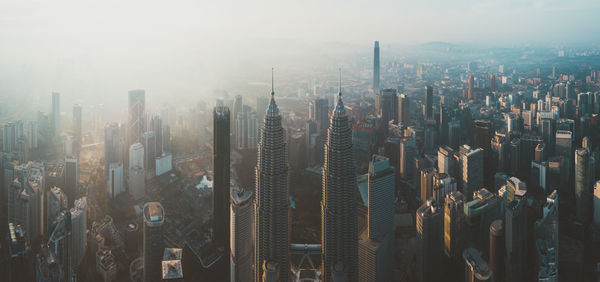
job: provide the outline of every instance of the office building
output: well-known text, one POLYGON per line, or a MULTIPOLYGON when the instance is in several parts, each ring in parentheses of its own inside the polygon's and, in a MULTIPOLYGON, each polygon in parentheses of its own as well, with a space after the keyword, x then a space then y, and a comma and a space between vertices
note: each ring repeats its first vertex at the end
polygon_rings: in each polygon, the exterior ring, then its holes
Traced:
POLYGON ((397 124, 406 124, 409 122, 410 114, 410 108, 409 99, 407 95, 405 94, 399 94, 397 100, 398 98, 398 108, 397 113, 398 115, 396 119, 397 124))
POLYGON ((152 131, 147 131, 142 134, 142 141, 144 157, 144 166, 142 166, 150 171, 155 170, 155 158, 157 157, 156 150, 156 134, 152 131))
POLYGON ((161 271, 162 267, 161 263, 164 249, 163 234, 163 226, 165 218, 165 212, 162 205, 158 202, 147 202, 143 208, 143 262, 144 266, 143 273, 144 281, 148 282, 157 281, 161 281, 162 275, 161 271))
POLYGON ((457 183, 456 179, 452 177, 445 173, 435 173, 433 177, 432 197, 439 203, 444 203, 446 196, 452 192, 457 191, 457 183))
POLYGON ((128 92, 128 110, 127 133, 127 141, 126 146, 128 147, 137 142, 142 142, 142 135, 146 127, 145 122, 146 118, 145 113, 145 90, 132 90, 128 92))
POLYGON ((230 250, 230 281, 244 281, 252 278, 253 246, 253 218, 254 214, 253 209, 253 192, 238 188, 233 188, 231 192, 231 203, 230 212, 231 216, 230 250))
POLYGON ((493 274, 492 270, 488 264, 483 258, 481 252, 476 249, 472 248, 468 248, 463 251, 463 256, 465 264, 465 282, 475 282, 492 281, 493 274))
POLYGON ((489 264, 493 272, 493 281, 504 281, 505 273, 505 267, 504 256, 506 251, 505 248, 504 222, 501 218, 492 222, 489 228, 489 264))
POLYGON ((128 191, 134 200, 138 200, 145 196, 145 170, 138 166, 129 169, 128 180, 128 191))
POLYGON ((67 156, 65 159, 65 180, 64 191, 69 199, 76 199, 78 195, 79 173, 79 161, 77 156, 67 156))
POLYGON ((475 99, 474 92, 474 76, 471 74, 469 74, 468 79, 468 99, 471 100, 475 99))
POLYGON ((461 168, 460 175, 462 182, 462 190, 467 198, 467 199, 471 199, 474 191, 478 190, 483 187, 483 149, 480 148, 474 149, 467 145, 463 145, 460 149, 460 158, 461 168))
POLYGON ((432 108, 433 100, 433 88, 430 86, 425 86, 425 96, 424 109, 423 114, 425 119, 433 119, 433 106, 432 108))
POLYGON ((395 120, 398 116, 398 98, 397 93, 395 89, 383 89, 376 97, 377 114, 381 117, 381 122, 385 127, 391 121, 395 120))
POLYGON ((379 41, 375 41, 374 46, 374 55, 373 76, 373 84, 372 88, 376 94, 380 88, 380 54, 379 41))
MULTIPOLYGON (((342 100, 340 80, 340 90, 336 106, 333 113, 324 150, 325 154, 324 165, 322 169, 322 191, 321 212, 322 264, 323 282, 329 282, 334 280, 334 266, 341 263, 340 267, 349 281, 356 281, 358 276, 358 247, 357 212, 357 187, 352 149, 352 134, 345 108, 342 100)), ((382 91, 382 94, 387 93, 395 94, 396 93, 382 91)))
POLYGON ((596 225, 600 225, 600 180, 598 180, 594 185, 594 191, 593 210, 594 213, 593 218, 593 223, 596 225))
POLYGON ((434 184, 433 180, 434 176, 437 172, 438 171, 434 168, 428 168, 421 170, 420 177, 420 192, 421 204, 423 204, 433 196, 433 188, 434 184))
POLYGON ((120 132, 120 128, 119 124, 115 123, 107 123, 104 128, 104 154, 105 170, 104 168, 105 179, 108 179, 109 165, 111 163, 118 163, 123 162, 123 144, 122 140, 123 136, 121 136, 120 132))
POLYGON ((527 270, 527 237, 528 232, 527 221, 527 210, 526 201, 522 200, 516 200, 507 204, 504 223, 505 223, 505 246, 506 252, 505 257, 506 281, 525 281, 527 270))
POLYGON ((123 163, 111 163, 109 166, 107 182, 106 186, 107 190, 108 198, 113 199, 121 193, 126 191, 125 190, 123 182, 124 180, 123 167, 123 163))
POLYGON ((438 163, 437 165, 439 173, 445 173, 456 178, 458 176, 457 171, 457 165, 456 161, 455 152, 451 147, 447 146, 441 146, 438 150, 438 163))
POLYGON ((417 247, 416 251, 417 265, 417 277, 420 282, 439 281, 442 279, 440 271, 430 271, 434 269, 438 270, 442 268, 442 261, 441 263, 443 248, 442 244, 443 228, 443 212, 436 202, 432 198, 418 208, 416 214, 416 231, 417 247))
POLYGON ((73 111, 72 126, 73 136, 75 140, 77 148, 77 152, 79 152, 79 148, 81 147, 82 143, 82 108, 80 104, 75 104, 73 107, 73 111))
POLYGON ((87 199, 85 196, 74 201, 74 207, 70 209, 71 225, 71 240, 70 253, 71 263, 73 268, 77 268, 83 260, 85 252, 87 239, 87 235, 86 231, 87 225, 87 199))
POLYGON ((228 107, 215 107, 213 110, 213 155, 214 177, 213 201, 214 231, 215 244, 220 247, 224 248, 226 254, 229 254, 229 243, 227 239, 230 232, 229 227, 230 209, 229 205, 230 191, 230 113, 228 107))
POLYGON ((494 75, 492 74, 490 74, 489 77, 489 88, 491 92, 495 92, 496 90, 496 79, 494 75))
POLYGON ((495 194, 490 192, 487 189, 483 188, 473 192, 473 200, 469 201, 464 204, 465 224, 465 238, 474 247, 483 252, 486 258, 489 250, 489 225, 495 220, 502 218, 502 199, 495 194))
POLYGON ((60 115, 60 93, 53 92, 52 95, 52 108, 51 119, 52 137, 57 141, 60 136, 61 132, 60 115))
POLYGON ((141 142, 136 142, 129 147, 129 168, 132 168, 137 166, 142 168, 146 168, 145 165, 145 155, 144 153, 145 149, 141 142))
POLYGON ((289 212, 288 199, 289 195, 288 180, 288 169, 287 152, 282 125, 282 118, 274 98, 274 92, 272 88, 270 103, 266 113, 261 137, 258 147, 258 157, 256 169, 255 210, 254 230, 255 234, 254 280, 259 281, 263 278, 263 274, 268 275, 261 266, 268 265, 274 266, 266 270, 273 270, 278 265, 283 266, 277 270, 277 280, 285 282, 290 280, 289 266, 289 212))
POLYGON ((446 195, 444 206, 444 251, 447 256, 458 261, 460 259, 464 244, 463 226, 464 222, 464 209, 463 207, 466 200, 465 196, 459 191, 455 191, 446 195))
POLYGON ((595 179, 594 157, 592 155, 587 149, 581 148, 575 151, 575 188, 576 210, 576 218, 583 223, 588 223, 591 221, 592 213, 592 207, 593 203, 592 198, 593 189, 592 186, 595 179))

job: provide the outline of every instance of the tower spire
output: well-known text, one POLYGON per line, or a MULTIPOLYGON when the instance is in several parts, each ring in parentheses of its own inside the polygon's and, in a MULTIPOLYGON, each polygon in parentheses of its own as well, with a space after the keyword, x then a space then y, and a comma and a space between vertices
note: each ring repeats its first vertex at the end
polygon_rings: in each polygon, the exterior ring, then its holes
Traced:
POLYGON ((274 67, 272 67, 272 89, 271 96, 274 96, 274 67))
POLYGON ((339 92, 338 94, 340 98, 342 94, 342 87, 341 72, 341 68, 339 68, 339 92))

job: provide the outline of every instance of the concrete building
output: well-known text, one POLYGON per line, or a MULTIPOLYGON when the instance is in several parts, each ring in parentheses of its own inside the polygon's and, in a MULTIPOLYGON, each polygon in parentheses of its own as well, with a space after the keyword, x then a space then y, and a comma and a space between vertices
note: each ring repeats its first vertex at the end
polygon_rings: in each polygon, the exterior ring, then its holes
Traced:
POLYGON ((73 199, 77 198, 78 194, 79 174, 79 158, 76 156, 67 156, 65 159, 65 180, 64 191, 67 195, 69 199, 73 199))
POLYGON ((447 256, 458 261, 461 257, 461 252, 463 249, 464 241, 463 226, 465 218, 463 208, 466 199, 460 191, 455 191, 446 195, 444 206, 444 251, 447 256))
MULTIPOLYGON (((214 186, 212 195, 213 199, 214 231, 215 244, 220 247, 224 248, 225 255, 230 253, 229 247, 228 234, 230 234, 230 193, 231 189, 230 184, 230 115, 228 107, 217 107, 213 109, 213 155, 214 177, 214 186)), ((241 105, 238 106, 237 114, 241 116, 241 105)), ((241 96, 239 97, 239 103, 241 104, 241 96)))
POLYGON ((128 180, 128 191, 134 200, 138 200, 145 196, 145 170, 138 166, 129 169, 128 180))
POLYGON ((230 281, 245 281, 252 277, 252 267, 254 246, 253 237, 253 219, 254 215, 253 208, 253 192, 246 190, 237 188, 233 188, 231 192, 230 204, 231 223, 230 232, 230 281))
POLYGON ((111 163, 109 166, 108 176, 106 185, 108 197, 111 199, 113 199, 121 193, 125 192, 124 184, 123 182, 124 178, 123 171, 123 163, 111 163))
POLYGON ((575 188, 576 210, 576 218, 583 223, 590 223, 592 216, 592 207, 593 203, 592 199, 593 189, 592 185, 595 178, 595 169, 594 165, 595 161, 591 153, 585 148, 576 149, 575 156, 575 188))
POLYGON ((442 244, 443 240, 443 211, 434 200, 430 199, 417 209, 416 216, 416 231, 417 247, 416 251, 417 277, 419 281, 423 282, 436 281, 440 281, 442 278, 439 271, 430 271, 433 269, 441 269, 442 265, 441 261, 442 257, 443 248, 442 244))
POLYGON ((433 184, 432 197, 439 203, 444 203, 446 196, 452 192, 457 191, 457 183, 456 179, 452 177, 445 173, 435 173, 433 179, 433 184))
POLYGON ((475 282, 492 281, 493 272, 486 261, 482 258, 482 253, 477 250, 473 248, 468 248, 463 251, 463 256, 465 264, 465 282, 475 282))
MULTIPOLYGON (((341 88, 340 90, 336 106, 333 112, 325 146, 325 154, 324 165, 322 169, 322 183, 321 220, 322 270, 324 282, 334 281, 335 274, 334 267, 340 263, 344 272, 339 275, 344 275, 350 282, 358 279, 358 245, 357 206, 357 187, 352 149, 352 134, 342 97, 341 88)), ((395 115, 389 116, 392 120, 395 115)))
POLYGON ((127 141, 126 146, 127 148, 133 144, 142 141, 142 135, 146 128, 145 103, 145 90, 132 90, 128 92, 128 110, 127 133, 127 141))
POLYGON ((460 149, 461 172, 460 172, 462 183, 462 190, 467 198, 471 200, 473 192, 477 191, 483 187, 483 149, 480 148, 474 149, 467 145, 463 145, 460 149))
POLYGON ((71 223, 71 247, 70 253, 71 263, 73 268, 77 268, 80 264, 84 257, 86 247, 87 239, 87 232, 86 234, 87 226, 87 199, 85 196, 74 201, 74 207, 70 209, 71 223))
POLYGON ((143 245, 144 281, 148 282, 157 281, 161 281, 162 274, 161 272, 162 266, 161 264, 164 250, 163 231, 163 226, 165 218, 165 212, 162 206, 159 202, 147 202, 143 208, 143 219, 144 223, 143 228, 143 245))
POLYGON ((144 163, 145 156, 144 151, 145 149, 142 143, 137 142, 129 146, 129 168, 132 168, 138 166, 142 168, 145 168, 145 161, 144 163))
POLYGON ((506 205, 505 220, 505 246, 506 252, 505 257, 506 281, 524 281, 526 280, 528 256, 528 245, 527 208, 525 200, 515 200, 506 205))

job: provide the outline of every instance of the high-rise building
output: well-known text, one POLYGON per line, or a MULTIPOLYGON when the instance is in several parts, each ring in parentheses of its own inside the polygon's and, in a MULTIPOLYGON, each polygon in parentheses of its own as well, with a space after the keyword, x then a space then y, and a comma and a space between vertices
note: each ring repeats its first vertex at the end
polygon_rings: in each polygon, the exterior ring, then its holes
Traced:
POLYGON ((236 141, 239 138, 238 133, 238 127, 237 123, 238 119, 239 118, 243 120, 243 117, 241 117, 244 111, 243 108, 244 108, 242 96, 240 95, 236 95, 234 99, 234 101, 232 111, 232 116, 230 120, 231 133, 236 141))
POLYGON ((374 90, 376 94, 380 88, 380 54, 379 41, 375 41, 374 46, 374 55, 373 76, 373 90, 374 90))
POLYGON ((506 251, 505 249, 504 226, 504 222, 501 218, 492 222, 489 228, 490 237, 489 238, 489 243, 490 247, 489 252, 489 264, 493 272, 493 281, 504 281, 505 267, 504 256, 506 251))
POLYGON ((145 155, 144 153, 145 149, 143 144, 142 146, 142 143, 137 142, 129 146, 129 168, 132 168, 137 166, 143 168, 145 168, 145 155))
POLYGON ((64 191, 67 195, 69 199, 76 199, 78 194, 79 174, 79 162, 77 156, 67 156, 65 159, 65 182, 64 191))
POLYGON ((463 207, 466 200, 465 196, 458 190, 446 195, 444 207, 444 251, 447 256, 456 260, 460 260, 462 249, 463 251, 464 239, 463 231, 464 217, 463 207))
POLYGON ((473 247, 483 251, 486 257, 489 250, 489 226, 493 221, 501 218, 502 199, 495 194, 490 192, 486 188, 482 188, 473 193, 473 200, 469 201, 464 204, 465 222, 464 228, 466 228, 464 235, 466 240, 471 243, 473 247))
POLYGON ((126 146, 128 147, 137 142, 142 142, 142 135, 145 130, 145 90, 131 90, 128 94, 128 111, 127 134, 127 141, 126 146))
POLYGON ((334 281, 334 267, 338 264, 349 281, 356 281, 358 276, 358 238, 356 189, 357 185, 352 150, 352 134, 341 95, 341 83, 336 107, 333 113, 324 150, 325 154, 324 165, 322 171, 322 181, 323 185, 321 207, 321 215, 322 264, 323 282, 334 281))
POLYGON ((398 106, 396 122, 399 124, 407 124, 408 122, 410 117, 409 100, 408 96, 405 94, 399 94, 397 100, 398 98, 398 106))
POLYGON ((528 267, 527 244, 528 238, 527 211, 526 200, 517 200, 507 203, 505 215, 505 246, 506 252, 505 257, 506 281, 525 281, 528 267))
POLYGON ((123 150, 122 137, 120 134, 120 128, 119 124, 115 123, 109 123, 105 125, 104 132, 104 154, 105 170, 104 168, 105 179, 108 179, 109 165, 111 163, 118 163, 123 162, 123 150))
POLYGON ((60 93, 53 92, 52 95, 52 109, 51 122, 52 134, 53 138, 56 138, 53 140, 57 140, 60 136, 61 127, 60 126, 60 93))
POLYGON ((45 218, 45 222, 44 235, 49 237, 51 232, 53 231, 51 227, 53 221, 60 212, 68 208, 68 200, 66 196, 59 187, 52 187, 47 194, 46 203, 45 218))
POLYGON ((358 258, 359 260, 358 281, 389 281, 393 279, 394 259, 394 223, 395 175, 393 167, 390 167, 388 158, 377 155, 373 155, 372 160, 369 166, 368 181, 368 213, 367 224, 368 228, 360 234, 359 241, 358 258))
POLYGON ((433 119, 433 110, 432 106, 433 100, 433 88, 430 86, 425 86, 425 98, 423 116, 427 119, 433 119))
POLYGON ((113 199, 121 193, 126 191, 123 184, 124 177, 123 168, 123 163, 110 163, 109 166, 107 182, 106 186, 107 190, 108 198, 113 199))
POLYGON ((442 243, 443 241, 443 212, 436 202, 432 198, 418 208, 416 214, 416 231, 417 247, 416 251, 417 265, 417 276, 419 281, 424 282, 441 280, 440 271, 430 271, 434 269, 440 270, 442 266, 441 262, 443 249, 442 243))
POLYGON ((155 169, 155 158, 158 156, 156 152, 156 134, 152 131, 145 131, 142 136, 142 143, 144 150, 143 149, 144 155, 144 165, 143 167, 151 171, 155 169))
POLYGON ((87 199, 85 196, 74 201, 74 207, 70 209, 71 223, 71 238, 70 255, 72 267, 77 268, 80 264, 84 257, 87 239, 86 231, 87 225, 87 199))
POLYGON ((233 188, 231 192, 231 204, 230 211, 231 215, 230 242, 230 281, 246 281, 252 277, 253 247, 253 217, 252 192, 247 190, 237 188, 233 188))
POLYGON ((18 142, 20 138, 24 136, 24 129, 22 121, 17 121, 15 122, 10 122, 5 124, 3 128, 3 151, 7 153, 15 153, 18 148, 18 142))
POLYGON ((145 194, 145 170, 138 166, 129 169, 128 178, 128 191, 134 200, 138 200, 142 198, 145 194))
POLYGON ((230 113, 229 108, 221 106, 213 108, 213 159, 214 173, 213 196, 214 236, 216 245, 225 249, 227 255, 229 252, 229 243, 227 239, 230 232, 229 228, 230 210, 229 202, 230 198, 230 113))
POLYGON ((471 200, 473 192, 483 187, 483 149, 480 148, 474 149, 467 145, 463 145, 460 149, 460 154, 461 170, 460 174, 462 182, 462 190, 467 198, 471 200))
POLYGON ((434 168, 428 168, 421 170, 420 177, 421 178, 420 183, 421 185, 420 190, 421 204, 423 204, 433 196, 433 188, 434 184, 433 180, 434 176, 437 172, 438 171, 434 168))
POLYGON ((495 92, 496 90, 496 80, 494 75, 492 74, 490 74, 489 77, 489 88, 491 92, 495 92))
POLYGON ((264 269, 260 266, 274 266, 268 270, 282 266, 278 269, 277 280, 285 282, 290 280, 289 267, 289 211, 288 198, 289 194, 288 179, 288 169, 287 152, 282 125, 282 118, 274 98, 274 92, 272 88, 270 103, 265 116, 264 125, 258 147, 258 157, 256 169, 255 210, 255 231, 254 281, 262 281, 264 269))
POLYGON ((476 249, 472 248, 468 248, 463 251, 463 256, 465 263, 465 282, 477 282, 492 281, 493 272, 489 265, 483 258, 481 252, 476 249))
POLYGON ((256 98, 256 108, 257 120, 260 124, 259 123, 259 127, 257 130, 257 134, 260 134, 260 127, 261 129, 263 124, 265 114, 268 106, 269 104, 269 98, 265 96, 260 96, 256 98))
POLYGON ((593 215, 593 223, 596 225, 600 225, 600 180, 596 182, 594 186, 594 191, 593 210, 594 214, 593 215))
POLYGON ((470 100, 475 99, 474 94, 474 76, 471 74, 469 74, 468 79, 468 99, 470 100))
MULTIPOLYGON (((73 113, 72 126, 73 136, 74 136, 77 147, 77 149, 79 149, 82 143, 82 108, 80 104, 76 104, 73 106, 73 110, 72 115, 73 113)), ((76 151, 79 152, 79 150, 76 151)))
POLYGON ((588 223, 591 221, 592 213, 592 196, 593 190, 592 186, 595 179, 594 157, 592 155, 587 149, 581 148, 575 151, 575 188, 576 210, 576 217, 580 222, 588 223))
POLYGON ((143 271, 143 277, 145 282, 161 281, 162 275, 162 266, 161 266, 164 248, 163 233, 163 226, 165 219, 165 212, 163 206, 158 202, 149 202, 144 204, 143 211, 143 262, 144 266, 143 271))
POLYGON ((458 177, 457 170, 457 165, 455 155, 455 151, 451 147, 447 146, 441 146, 438 150, 438 169, 439 173, 446 173, 451 176, 458 177))
POLYGON ((386 126, 390 121, 395 120, 398 116, 398 98, 397 93, 395 89, 383 89, 376 97, 376 101, 377 111, 378 115, 382 118, 382 123, 386 126))
POLYGON ((433 186, 432 197, 439 203, 443 203, 447 195, 452 192, 457 191, 457 183, 456 179, 452 177, 445 173, 435 173, 433 179, 433 186))

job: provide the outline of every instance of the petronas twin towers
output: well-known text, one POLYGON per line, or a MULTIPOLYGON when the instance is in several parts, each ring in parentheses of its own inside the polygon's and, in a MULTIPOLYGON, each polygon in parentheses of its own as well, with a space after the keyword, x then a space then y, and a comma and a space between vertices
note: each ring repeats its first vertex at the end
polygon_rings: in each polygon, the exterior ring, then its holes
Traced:
MULTIPOLYGON (((332 115, 325 148, 324 165, 322 171, 322 199, 321 203, 322 221, 321 235, 322 251, 322 281, 357 281, 358 257, 357 207, 356 198, 356 181, 352 150, 351 130, 341 96, 341 82, 337 104, 332 115)), ((272 90, 270 103, 266 112, 264 126, 258 148, 258 159, 256 169, 255 229, 255 254, 254 281, 290 281, 289 248, 289 212, 288 159, 280 113, 272 90)))

